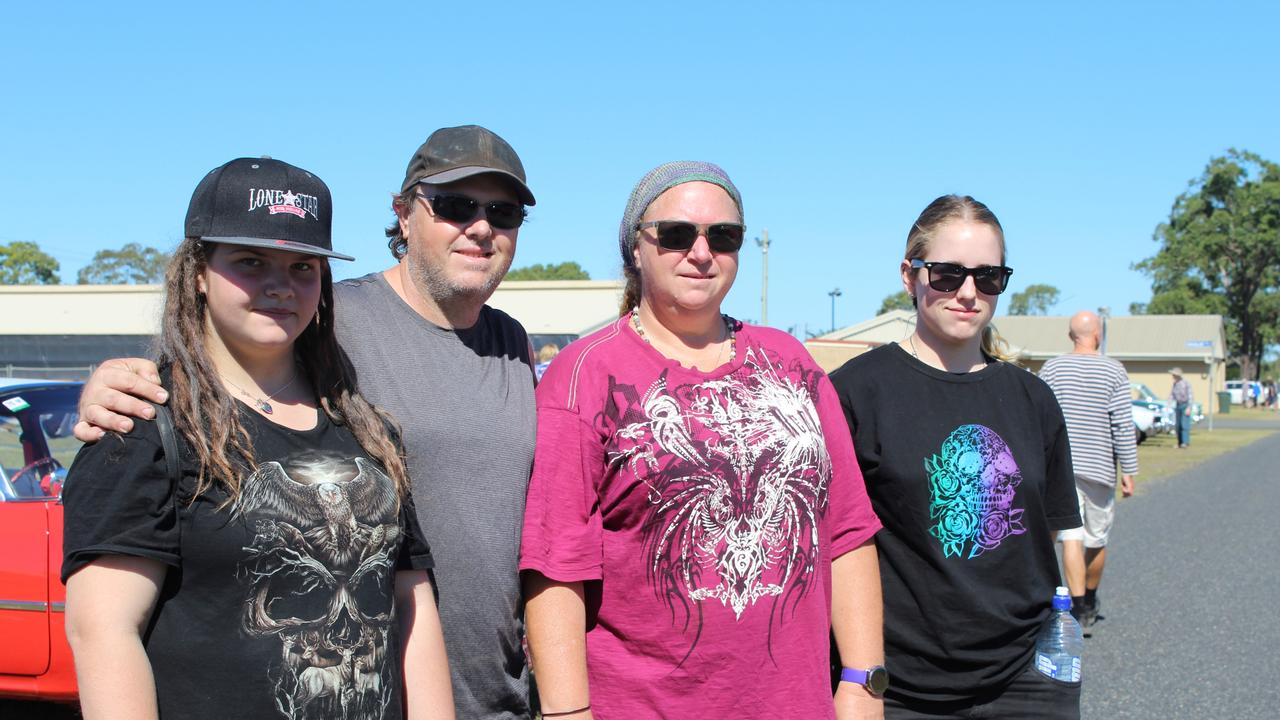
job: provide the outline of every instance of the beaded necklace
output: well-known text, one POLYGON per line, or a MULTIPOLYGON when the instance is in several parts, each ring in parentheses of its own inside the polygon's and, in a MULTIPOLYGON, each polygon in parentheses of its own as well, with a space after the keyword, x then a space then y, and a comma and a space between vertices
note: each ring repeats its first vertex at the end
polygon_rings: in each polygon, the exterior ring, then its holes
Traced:
MULTIPOLYGON (((733 363, 736 358, 736 334, 733 326, 733 322, 730 317, 721 313, 721 318, 724 323, 726 329, 729 351, 728 363, 733 363)), ((652 345, 652 343, 645 333, 641 324, 637 308, 633 308, 631 312, 631 323, 638 336, 647 344, 652 345)), ((723 344, 717 357, 716 366, 720 365, 720 359, 724 351, 723 344)))

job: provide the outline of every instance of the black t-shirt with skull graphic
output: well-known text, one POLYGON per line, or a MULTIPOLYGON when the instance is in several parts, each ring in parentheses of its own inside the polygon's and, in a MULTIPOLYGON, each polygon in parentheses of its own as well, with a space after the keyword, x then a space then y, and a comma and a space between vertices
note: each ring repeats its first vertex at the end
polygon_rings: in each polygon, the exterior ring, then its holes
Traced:
POLYGON ((431 569, 432 562, 410 501, 399 503, 393 481, 365 454, 348 429, 318 413, 318 426, 305 432, 284 428, 241 405, 241 419, 253 442, 257 468, 242 479, 242 491, 236 503, 220 508, 227 496, 219 488, 189 501, 199 468, 189 447, 182 443, 182 479, 175 488, 169 477, 158 432, 153 422, 136 422, 132 433, 109 436, 81 450, 70 470, 65 489, 64 579, 100 555, 129 555, 154 559, 170 566, 144 640, 154 673, 161 717, 204 718, 399 718, 401 714, 399 643, 393 607, 394 572, 401 569, 431 569))
POLYGON ((876 537, 881 567, 885 613, 886 666, 891 675, 891 696, 941 701, 975 698, 1005 686, 1030 665, 1036 634, 1049 615, 1055 586, 1060 584, 1052 531, 1080 526, 1068 441, 1061 410, 1051 390, 1035 375, 1008 363, 994 362, 979 371, 956 375, 927 366, 893 343, 856 357, 831 375, 853 435, 853 443, 872 504, 884 527, 876 537))

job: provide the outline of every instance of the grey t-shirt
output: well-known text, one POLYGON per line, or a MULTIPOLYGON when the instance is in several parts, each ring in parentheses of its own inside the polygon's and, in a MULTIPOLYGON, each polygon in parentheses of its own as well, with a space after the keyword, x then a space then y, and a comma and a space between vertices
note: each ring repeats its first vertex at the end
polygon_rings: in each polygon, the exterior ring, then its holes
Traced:
POLYGON ((426 321, 395 293, 380 272, 335 284, 336 335, 357 373, 360 392, 371 402, 394 415, 401 425, 419 521, 434 557, 441 618, 451 671, 458 718, 526 718, 530 717, 527 669, 522 644, 522 610, 517 564, 526 490, 532 464, 535 436, 534 384, 527 334, 518 322, 499 310, 484 306, 475 327, 450 331, 426 321))

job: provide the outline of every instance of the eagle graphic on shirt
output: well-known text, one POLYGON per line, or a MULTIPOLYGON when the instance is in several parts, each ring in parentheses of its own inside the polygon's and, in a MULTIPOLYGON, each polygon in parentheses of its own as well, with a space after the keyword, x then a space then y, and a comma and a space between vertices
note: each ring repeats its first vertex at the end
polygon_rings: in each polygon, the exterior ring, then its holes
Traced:
POLYGON ((363 457, 345 459, 321 453, 305 453, 284 463, 273 461, 261 464, 244 482, 233 510, 248 522, 255 533, 237 572, 247 591, 241 620, 244 632, 252 638, 276 638, 280 644, 279 660, 266 669, 280 716, 294 720, 334 717, 380 719, 387 715, 394 697, 396 664, 386 658, 395 651, 393 596, 388 578, 393 574, 401 536, 398 495, 393 481, 376 465, 363 457))
POLYGON ((831 465, 815 403, 819 372, 796 361, 788 373, 757 347, 746 348, 743 368, 725 376, 672 387, 666 371, 644 391, 614 383, 604 419, 617 428, 605 452, 608 463, 627 463, 646 486, 648 509, 643 531, 647 576, 656 594, 671 606, 714 603, 727 609, 739 621, 765 598, 797 600, 809 590, 819 552, 819 522, 827 504, 831 465))

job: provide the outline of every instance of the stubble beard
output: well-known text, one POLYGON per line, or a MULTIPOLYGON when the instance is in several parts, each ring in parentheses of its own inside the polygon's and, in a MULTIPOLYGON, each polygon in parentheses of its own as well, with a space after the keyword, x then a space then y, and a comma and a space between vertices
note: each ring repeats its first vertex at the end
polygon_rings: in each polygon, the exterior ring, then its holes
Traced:
POLYGON ((469 308, 477 310, 488 301, 510 269, 510 260, 503 266, 494 269, 479 286, 465 285, 457 282, 441 267, 429 262, 423 262, 411 252, 406 257, 410 278, 419 294, 431 298, 440 308, 469 308))

